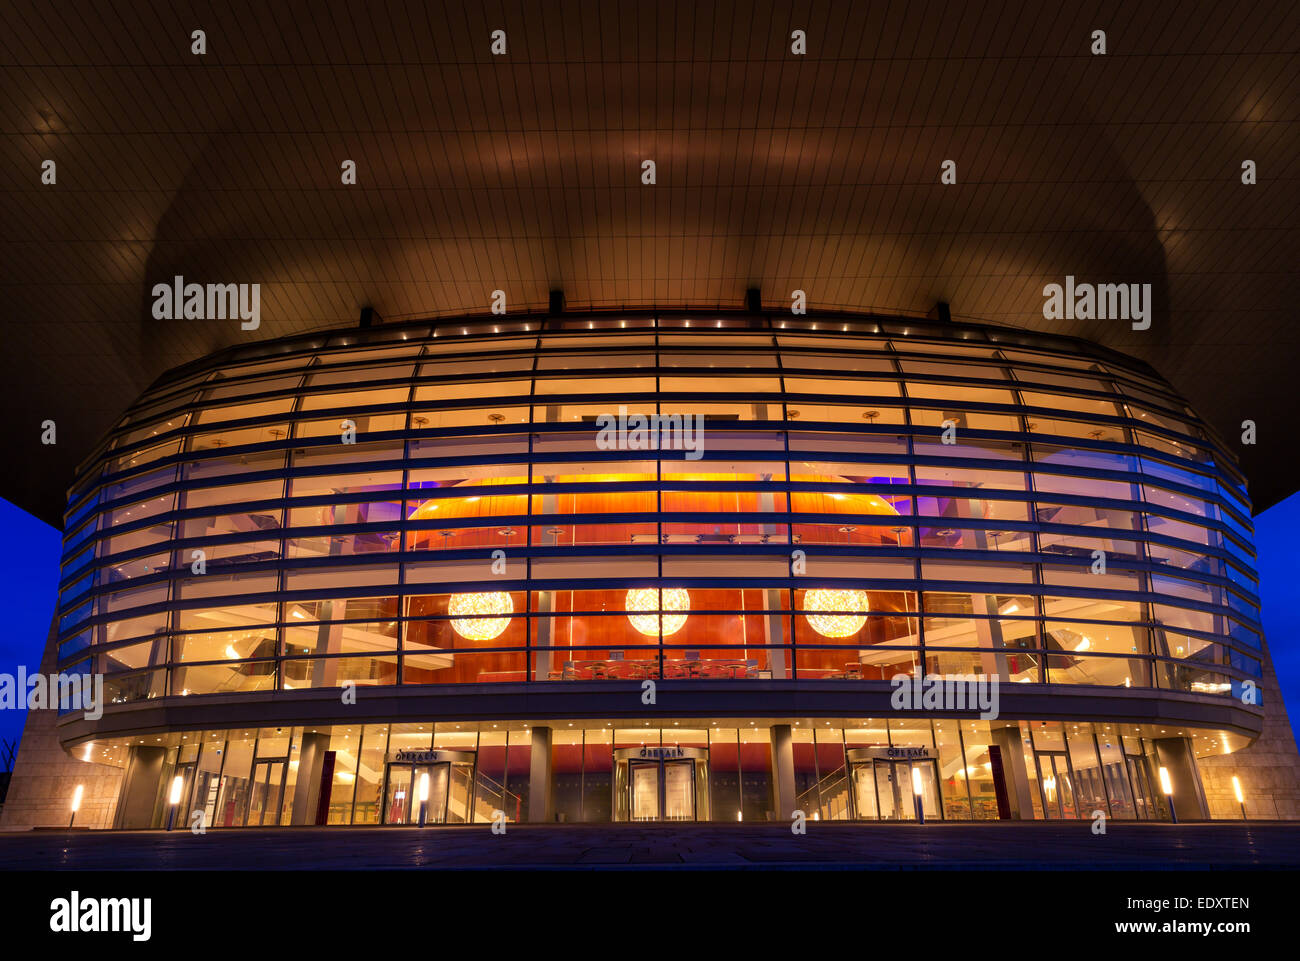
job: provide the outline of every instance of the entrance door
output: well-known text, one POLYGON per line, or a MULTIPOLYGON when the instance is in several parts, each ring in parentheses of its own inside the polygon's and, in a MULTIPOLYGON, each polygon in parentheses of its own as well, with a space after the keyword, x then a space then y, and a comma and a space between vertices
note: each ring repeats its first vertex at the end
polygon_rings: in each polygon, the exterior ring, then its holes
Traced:
POLYGON ((873 762, 875 784, 878 804, 879 818, 883 820, 901 819, 906 820, 915 819, 915 811, 913 805, 903 805, 896 774, 896 762, 878 759, 873 762))
POLYGON ((1157 807, 1148 763, 1146 757, 1139 755, 1127 755, 1126 759, 1128 771, 1133 790, 1136 818, 1143 820, 1158 820, 1161 816, 1157 807))
POLYGON ((898 760, 876 758, 868 762, 864 760, 853 765, 852 776, 856 817, 860 819, 901 820, 917 820, 917 810, 913 771, 922 786, 921 808, 927 818, 940 818, 936 761, 932 759, 898 760))
POLYGON ((384 816, 384 824, 418 825, 420 821, 421 792, 427 782, 427 798, 425 812, 425 824, 446 823, 450 782, 450 762, 431 764, 387 764, 384 816))
POLYGON ((694 760, 664 762, 663 768, 663 816, 665 820, 687 820, 692 821, 696 819, 694 760))
POLYGON ((391 764, 387 766, 384 814, 384 824, 408 824, 412 799, 412 769, 410 765, 391 764))
POLYGON ((860 763, 852 766, 852 784, 854 807, 854 817, 862 819, 880 819, 881 816, 877 802, 877 791, 873 764, 860 763))
POLYGON ((693 759, 668 761, 628 762, 628 803, 629 819, 635 821, 674 820, 691 821, 698 819, 696 763, 693 759))
POLYGON ((1039 752, 1036 756, 1039 772, 1039 783, 1043 796, 1044 811, 1047 818, 1073 819, 1078 818, 1073 781, 1067 755, 1063 752, 1039 752))
POLYGON ((660 798, 661 766, 658 762, 644 763, 631 762, 629 765, 630 819, 634 821, 658 820, 660 816, 660 798))
POLYGON ((249 809, 246 822, 247 826, 278 825, 283 794, 286 759, 276 760, 259 760, 254 765, 251 779, 249 809))

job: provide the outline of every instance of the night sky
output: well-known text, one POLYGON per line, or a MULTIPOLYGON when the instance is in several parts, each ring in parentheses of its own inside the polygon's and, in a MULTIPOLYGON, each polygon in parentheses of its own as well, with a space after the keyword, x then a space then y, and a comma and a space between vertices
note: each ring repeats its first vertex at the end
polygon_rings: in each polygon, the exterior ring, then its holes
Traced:
MULTIPOLYGON (((0 569, 9 607, 5 630, 0 637, 0 672, 14 675, 20 662, 31 672, 37 671, 55 603, 61 533, 0 498, 0 530, 7 548, 0 555, 0 569)), ((1295 548, 1300 537, 1300 493, 1255 518, 1264 625, 1294 731, 1300 707, 1300 588, 1296 585, 1300 567, 1300 552, 1295 548)), ((0 739, 16 741, 20 735, 26 712, 0 710, 0 739)))

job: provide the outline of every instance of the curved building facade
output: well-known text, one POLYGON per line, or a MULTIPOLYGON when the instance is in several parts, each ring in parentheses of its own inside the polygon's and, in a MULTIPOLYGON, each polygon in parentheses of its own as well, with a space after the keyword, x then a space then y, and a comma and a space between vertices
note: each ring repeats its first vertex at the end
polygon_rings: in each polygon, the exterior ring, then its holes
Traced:
POLYGON ((159 379, 82 467, 69 498, 57 632, 57 670, 104 677, 104 711, 62 713, 57 738, 70 756, 121 769, 112 824, 154 828, 177 816, 214 825, 679 819, 956 819, 1209 816, 1199 766, 1247 747, 1263 728, 1258 685, 1265 673, 1246 486, 1226 448, 1147 365, 1083 342, 1004 329, 881 317, 629 313, 481 318, 318 334, 228 350, 159 379))

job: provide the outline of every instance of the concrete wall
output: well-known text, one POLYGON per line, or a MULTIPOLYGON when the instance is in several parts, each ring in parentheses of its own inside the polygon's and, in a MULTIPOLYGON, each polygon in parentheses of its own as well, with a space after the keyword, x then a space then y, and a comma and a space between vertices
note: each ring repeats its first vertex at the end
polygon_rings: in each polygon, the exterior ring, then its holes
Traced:
POLYGON ((1300 753, 1279 688, 1265 641, 1264 676, 1260 686, 1265 714, 1263 731, 1258 739, 1249 747, 1231 754, 1197 760, 1202 783, 1211 818, 1241 818, 1241 811, 1233 792, 1231 779, 1234 774, 1240 778, 1245 799, 1247 817, 1254 819, 1300 819, 1300 753))
MULTIPOLYGON (((123 774, 121 769, 108 765, 77 760, 67 755, 59 744, 56 732, 57 710, 28 711, 7 797, 0 815, 0 829, 43 827, 67 827, 71 813, 70 804, 76 785, 84 785, 83 800, 75 822, 77 827, 112 828, 123 774)), ((57 668, 56 618, 52 623, 39 671, 48 675, 57 668)))

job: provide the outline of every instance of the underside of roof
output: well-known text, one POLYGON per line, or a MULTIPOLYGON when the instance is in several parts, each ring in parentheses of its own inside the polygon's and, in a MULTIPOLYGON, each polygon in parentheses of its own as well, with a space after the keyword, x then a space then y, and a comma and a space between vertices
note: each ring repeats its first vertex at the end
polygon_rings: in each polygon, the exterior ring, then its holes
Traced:
POLYGON ((545 308, 550 290, 563 289, 568 310, 740 306, 747 288, 760 288, 767 309, 786 309, 799 289, 812 309, 922 315, 943 300, 954 318, 1082 337, 1149 362, 1230 442, 1240 441, 1243 420, 1257 422, 1259 444, 1236 446, 1257 511, 1297 488, 1281 446, 1289 439, 1300 243, 1300 7, 1286 2, 1029 3, 628 3, 365 4, 326 2, 187 6, 183 4, 21 3, 0 7, 0 169, 4 256, 0 259, 1 391, 14 445, 0 494, 56 525, 74 468, 141 390, 163 371, 233 344, 355 324, 363 306, 388 319, 484 313, 499 289, 510 311, 545 308), (192 283, 260 284, 260 326, 249 331, 230 319, 155 319, 153 287, 179 276, 192 283), (1136 330, 1129 319, 1045 318, 1044 286, 1077 282, 1151 285, 1150 328, 1136 330), (42 422, 55 421, 57 444, 42 444, 42 422), (55 183, 42 183, 44 161, 55 161, 55 183), (355 162, 356 184, 343 183, 344 161, 355 162), (505 53, 492 53, 495 30, 505 31, 505 53), (203 30, 206 53, 193 54, 194 30, 203 30), (1242 183, 1247 160, 1258 182, 1242 183))

